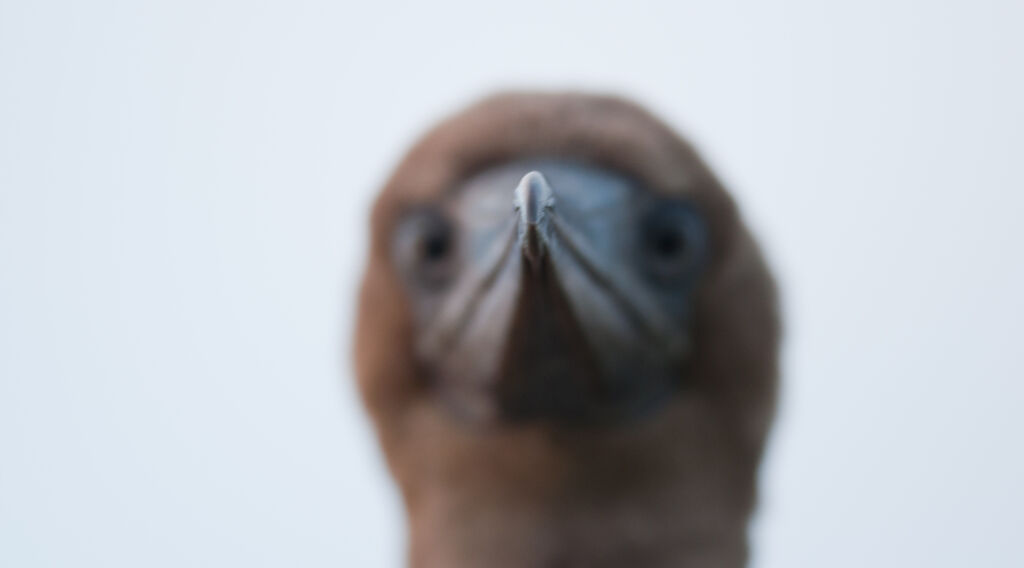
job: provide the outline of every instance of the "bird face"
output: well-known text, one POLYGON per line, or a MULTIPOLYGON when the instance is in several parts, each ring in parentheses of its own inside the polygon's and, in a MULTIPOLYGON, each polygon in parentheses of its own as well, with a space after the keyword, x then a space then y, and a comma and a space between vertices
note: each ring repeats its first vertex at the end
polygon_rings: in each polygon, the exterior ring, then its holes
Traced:
POLYGON ((413 313, 416 355, 428 385, 451 411, 461 417, 484 422, 539 420, 578 423, 627 420, 656 410, 670 396, 684 374, 690 342, 691 299, 708 255, 708 232, 697 206, 682 197, 665 197, 623 173, 575 161, 533 159, 511 161, 484 169, 434 200, 407 209, 395 226, 391 254, 413 313))
POLYGON ((756 469, 773 414, 777 380, 779 324, 773 279, 729 194, 688 143, 650 113, 623 99, 574 93, 502 93, 483 100, 438 123, 408 150, 384 185, 372 208, 370 248, 360 294, 354 347, 357 380, 391 470, 402 491, 410 523, 410 565, 435 566, 644 565, 740 566, 745 558, 745 525, 754 504, 756 469))

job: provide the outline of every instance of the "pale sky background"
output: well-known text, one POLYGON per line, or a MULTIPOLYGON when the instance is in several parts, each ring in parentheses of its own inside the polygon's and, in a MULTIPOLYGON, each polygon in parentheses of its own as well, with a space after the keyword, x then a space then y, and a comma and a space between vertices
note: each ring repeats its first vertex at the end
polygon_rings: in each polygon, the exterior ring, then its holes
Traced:
POLYGON ((1024 3, 1014 0, 817 2, 486 2, 169 1, 157 2, 0 0, 0 567, 399 567, 405 557, 402 513, 352 385, 349 348, 355 289, 363 261, 368 203, 406 145, 439 116, 501 86, 577 88, 626 94, 649 106, 693 140, 734 192, 771 258, 783 286, 787 327, 783 402, 763 473, 761 510, 753 531, 756 568, 1024 566, 1024 411, 1024 266, 1024 3))

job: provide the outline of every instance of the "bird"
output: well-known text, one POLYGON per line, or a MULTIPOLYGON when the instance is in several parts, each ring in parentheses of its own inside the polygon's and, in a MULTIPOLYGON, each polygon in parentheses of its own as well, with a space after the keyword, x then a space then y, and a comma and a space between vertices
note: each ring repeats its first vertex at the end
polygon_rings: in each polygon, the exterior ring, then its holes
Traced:
POLYGON ((757 473, 777 407, 781 322, 777 286, 762 251, 733 199, 691 144, 644 107, 621 96, 580 92, 512 91, 492 94, 441 120, 409 149, 382 186, 370 211, 369 250, 358 296, 353 346, 357 386, 405 509, 408 565, 415 568, 512 567, 742 567, 749 561, 748 523, 757 503, 757 473))

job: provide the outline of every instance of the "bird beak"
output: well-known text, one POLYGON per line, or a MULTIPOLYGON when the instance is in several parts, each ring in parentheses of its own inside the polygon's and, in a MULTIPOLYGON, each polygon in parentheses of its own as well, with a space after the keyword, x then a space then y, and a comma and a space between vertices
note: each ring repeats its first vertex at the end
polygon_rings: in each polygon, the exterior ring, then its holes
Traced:
POLYGON ((514 193, 514 207, 518 215, 518 239, 523 258, 533 270, 538 269, 543 255, 547 254, 550 243, 550 215, 554 209, 554 194, 546 178, 540 172, 531 171, 522 178, 514 193))
MULTIPOLYGON (((455 401, 454 406, 481 418, 588 415, 594 404, 609 404, 631 379, 633 361, 655 361, 668 350, 661 344, 669 335, 667 316, 601 243, 595 242, 593 231, 585 231, 559 214, 554 188, 542 173, 532 170, 520 179, 512 195, 514 215, 506 218, 487 246, 466 260, 468 266, 420 337, 419 354, 430 363, 444 397, 455 401)), ((587 194, 602 199, 614 194, 597 180, 587 194)), ((578 204, 572 219, 581 220, 578 204)), ((509 198, 496 189, 495 198, 509 198)))
POLYGON ((514 207, 517 213, 517 247, 520 253, 518 285, 495 384, 496 401, 505 417, 523 418, 539 415, 558 415, 566 418, 583 412, 600 386, 600 370, 558 273, 560 251, 556 225, 558 221, 553 190, 543 174, 532 170, 522 178, 514 193, 514 207))

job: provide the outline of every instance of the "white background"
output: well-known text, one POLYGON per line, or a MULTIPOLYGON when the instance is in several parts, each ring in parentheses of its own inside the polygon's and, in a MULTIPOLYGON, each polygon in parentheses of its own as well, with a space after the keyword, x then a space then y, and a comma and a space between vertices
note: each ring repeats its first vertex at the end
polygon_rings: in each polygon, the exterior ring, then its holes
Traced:
POLYGON ((1024 443, 1022 218, 1024 214, 1024 5, 1018 1, 736 2, 597 3, 432 1, 406 3, 164 1, 160 2, 0 0, 0 567, 400 566, 404 548, 402 515, 351 382, 349 347, 356 286, 365 252, 367 204, 405 146, 439 116, 501 86, 578 87, 631 95, 692 137, 735 193, 781 277, 786 309, 785 396, 762 479, 764 499, 753 533, 758 568, 1024 566, 1024 443))

